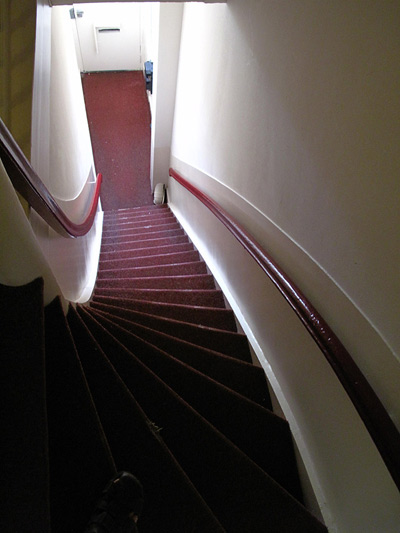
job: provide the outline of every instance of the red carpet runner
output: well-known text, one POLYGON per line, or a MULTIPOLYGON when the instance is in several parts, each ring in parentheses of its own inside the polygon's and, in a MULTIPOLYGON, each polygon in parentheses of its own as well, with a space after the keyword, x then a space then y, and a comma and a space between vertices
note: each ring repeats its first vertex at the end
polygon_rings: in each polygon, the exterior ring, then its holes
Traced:
POLYGON ((0 529, 5 532, 28 531, 67 533, 83 531, 100 492, 116 470, 129 470, 143 482, 146 503, 138 524, 140 533, 246 533, 317 533, 327 531, 303 506, 289 425, 273 413, 263 369, 253 365, 246 337, 237 331, 235 319, 203 261, 167 206, 152 206, 105 213, 104 230, 99 272, 91 304, 71 306, 66 319, 58 299, 43 310, 43 285, 40 279, 22 288, 0 287, 0 320, 4 333, 0 339, 2 388, 1 407, 7 427, 0 466, 7 492, 0 502, 0 529))
POLYGON ((101 200, 104 211, 151 204, 153 200, 150 185, 150 131, 151 118, 143 74, 140 70, 129 72, 104 72, 84 74, 82 80, 96 169, 103 174, 101 200))

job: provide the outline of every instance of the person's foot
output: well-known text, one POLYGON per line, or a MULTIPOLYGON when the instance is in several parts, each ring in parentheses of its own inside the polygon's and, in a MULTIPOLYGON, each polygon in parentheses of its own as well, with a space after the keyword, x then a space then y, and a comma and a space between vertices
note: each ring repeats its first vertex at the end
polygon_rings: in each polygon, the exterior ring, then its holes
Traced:
POLYGON ((103 491, 100 499, 84 533, 133 533, 137 532, 136 523, 141 513, 143 506, 143 489, 141 483, 131 474, 127 472, 119 472, 108 484, 103 491))

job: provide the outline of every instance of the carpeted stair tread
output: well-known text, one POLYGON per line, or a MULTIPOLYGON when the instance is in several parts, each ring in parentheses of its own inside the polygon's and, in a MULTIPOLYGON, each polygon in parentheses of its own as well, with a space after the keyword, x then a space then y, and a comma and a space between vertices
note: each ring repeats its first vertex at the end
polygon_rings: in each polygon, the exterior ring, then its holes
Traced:
POLYGON ((194 250, 193 243, 188 242, 182 243, 169 245, 143 248, 128 250, 105 252, 101 252, 100 257, 100 261, 104 261, 116 259, 125 259, 134 257, 143 257, 154 256, 185 252, 189 252, 194 250))
POLYGON ((122 217, 112 217, 114 218, 106 217, 104 219, 104 228, 109 229, 115 227, 125 227, 131 225, 134 227, 142 225, 148 223, 153 223, 157 221, 176 220, 176 218, 172 212, 168 210, 162 210, 149 215, 126 215, 122 217))
POLYGON ((144 300, 153 302, 182 304, 209 307, 226 308, 222 291, 216 289, 202 290, 197 290, 173 289, 169 290, 165 289, 132 289, 104 288, 96 287, 93 294, 93 300, 96 300, 97 296, 103 296, 117 298, 127 298, 144 300))
POLYGON ((101 249, 101 253, 106 252, 115 252, 127 250, 133 250, 145 248, 153 248, 155 247, 176 244, 188 243, 189 241, 188 237, 182 232, 178 235, 160 238, 161 237, 155 237, 150 239, 136 240, 129 240, 117 243, 113 242, 106 243, 102 242, 101 249))
POLYGON ((46 368, 47 398, 47 408, 49 436, 50 484, 51 526, 53 531, 68 533, 72 531, 83 531, 100 495, 101 490, 117 471, 86 381, 80 361, 59 299, 56 299, 45 308, 46 368))
POLYGON ((136 267, 111 269, 107 270, 98 270, 98 279, 107 278, 137 278, 150 277, 173 276, 204 274, 207 274, 207 268, 204 262, 198 261, 184 263, 168 264, 158 266, 136 267))
POLYGON ((139 219, 124 219, 120 221, 103 221, 103 235, 111 235, 116 233, 129 231, 134 232, 140 232, 142 228, 146 229, 150 227, 156 227, 166 229, 164 226, 174 224, 174 227, 182 227, 176 221, 176 219, 172 213, 169 213, 164 215, 160 215, 156 217, 142 217, 139 219))
POLYGON ((132 288, 175 289, 215 289, 215 284, 213 276, 208 274, 200 274, 198 275, 184 275, 169 277, 171 276, 163 276, 136 278, 97 278, 96 283, 96 287, 104 288, 105 287, 124 288, 128 289, 132 288))
POLYGON ((1 495, 0 530, 5 532, 22 531, 50 532, 50 514, 48 494, 49 488, 45 373, 43 294, 43 280, 37 279, 30 283, 18 287, 0 286, 0 328, 1 378, 0 415, 3 428, 0 465, 2 490, 1 495))
POLYGON ((119 338, 126 331, 133 333, 138 337, 167 353, 249 399, 268 409, 272 409, 267 382, 263 370, 247 362, 200 346, 149 328, 136 324, 134 331, 128 329, 132 324, 120 318, 117 323, 115 317, 106 313, 95 310, 90 307, 85 307, 86 312, 90 314, 112 334, 119 338))
POLYGON ((99 297, 93 297, 92 301, 145 313, 195 324, 207 326, 224 330, 237 332, 237 328, 233 312, 228 309, 201 307, 178 304, 155 302, 150 302, 143 300, 137 300, 125 298, 99 297))
POLYGON ((133 329, 135 323, 146 326, 155 330, 163 332, 213 350, 238 358, 242 360, 251 361, 251 356, 246 336, 240 333, 222 330, 204 326, 200 326, 172 319, 168 319, 104 304, 97 302, 92 302, 91 306, 95 309, 101 310, 113 315, 117 323, 119 317, 130 322, 133 329))
POLYGON ((172 243, 172 244, 165 243, 161 245, 157 244, 153 246, 146 246, 142 248, 135 246, 134 248, 130 249, 115 250, 107 252, 101 252, 100 256, 100 260, 106 260, 118 258, 122 259, 136 257, 144 257, 148 256, 169 254, 173 253, 190 252, 194 250, 193 244, 186 237, 185 242, 172 243))
POLYGON ((111 216, 115 214, 119 215, 120 214, 130 212, 136 213, 149 212, 157 210, 161 210, 165 209, 168 210, 169 208, 168 204, 148 204, 140 206, 133 206, 121 208, 114 209, 110 209, 104 212, 111 216))
POLYGON ((135 227, 129 227, 125 228, 123 227, 109 228, 105 227, 103 231, 103 239, 112 238, 124 237, 130 235, 151 233, 156 231, 158 232, 174 230, 180 230, 181 228, 180 224, 175 221, 172 222, 168 221, 162 220, 155 223, 149 223, 144 224, 137 228, 135 227))
POLYGON ((100 258, 99 271, 105 270, 152 266, 160 266, 164 264, 170 264, 187 263, 200 261, 200 257, 197 251, 192 250, 192 251, 169 253, 160 253, 157 255, 145 256, 141 256, 138 254, 130 258, 106 259, 103 257, 100 258))
MULTIPOLYGON (((299 480, 297 475, 295 459, 289 426, 286 421, 254 402, 212 379, 206 374, 200 372, 126 330, 113 328, 114 339, 103 336, 103 327, 80 306, 78 312, 96 338, 102 338, 102 347, 106 353, 113 354, 117 341, 122 344, 176 393, 206 419, 276 481, 300 501, 302 497, 299 480)), ((130 366, 131 358, 127 356, 126 364, 118 367, 118 371, 123 380, 135 369, 130 366)))
POLYGON ((139 232, 142 228, 151 227, 168 224, 173 224, 176 226, 181 227, 173 213, 169 211, 163 211, 162 213, 153 215, 141 216, 129 216, 110 219, 111 218, 103 218, 103 231, 117 231, 123 229, 130 229, 134 232, 139 232))
MULTIPOLYGON (((107 349, 105 355, 112 360, 112 364, 117 373, 127 360, 132 368, 126 378, 125 384, 148 417, 160 430, 159 435, 171 451, 205 501, 226 530, 231 531, 265 531, 268 526, 268 531, 321 531, 319 523, 291 496, 266 474, 251 460, 190 406, 134 356, 120 344, 115 342, 111 351, 107 349)), ((104 332, 101 342, 104 348, 107 332, 104 332)), ((104 351, 97 347, 95 351, 97 355, 104 351)), ((86 346, 84 350, 86 354, 88 350, 86 346)))
POLYGON ((184 533, 188 531, 224 531, 158 434, 155 422, 149 419, 141 407, 122 381, 109 361, 74 309, 70 308, 68 318, 81 358, 83 367, 118 469, 125 469, 135 474, 143 484, 145 496, 145 505, 140 520, 140 533, 151 533, 155 531, 184 533))
MULTIPOLYGON (((139 313, 133 317, 131 312, 125 312, 125 310, 93 302, 89 309, 95 313, 99 313, 106 316, 117 324, 149 340, 149 336, 153 338, 155 344, 160 341, 159 335, 166 335, 170 340, 169 344, 176 349, 177 346, 182 347, 182 341, 203 350, 207 350, 239 360, 250 363, 252 361, 247 338, 242 334, 220 330, 203 326, 196 327, 196 325, 168 319, 164 319, 150 315, 139 313), (131 319, 136 317, 137 321, 131 319)), ((164 336, 161 342, 165 342, 164 336)), ((187 349, 186 343, 184 348, 187 349)))
POLYGON ((159 215, 155 217, 154 216, 135 218, 128 218, 111 221, 112 220, 103 220, 103 232, 114 233, 123 232, 126 230, 133 233, 146 233, 149 231, 154 231, 157 229, 161 231, 165 231, 171 229, 182 229, 181 225, 172 213, 164 213, 166 214, 159 215))
POLYGON ((151 217, 156 220, 159 217, 165 216, 173 214, 168 204, 157 205, 151 204, 146 206, 142 206, 144 209, 133 208, 129 208, 112 211, 105 210, 104 215, 104 220, 111 223, 114 222, 118 222, 121 220, 132 220, 136 219, 139 220, 151 217))
POLYGON ((154 205, 150 204, 150 205, 141 206, 137 207, 128 207, 120 209, 108 210, 104 211, 104 219, 107 220, 115 219, 124 218, 128 216, 152 216, 158 213, 167 212, 171 211, 168 204, 154 205))
POLYGON ((170 237, 180 236, 184 235, 184 230, 179 228, 173 229, 168 229, 160 231, 154 228, 147 230, 143 230, 137 233, 133 232, 118 236, 104 236, 102 240, 105 245, 114 243, 118 244, 135 241, 142 241, 151 240, 155 238, 164 238, 166 239, 170 237))
POLYGON ((114 234, 123 234, 126 232, 138 233, 149 230, 154 230, 156 227, 160 230, 174 229, 181 228, 181 226, 177 221, 175 217, 168 216, 168 217, 162 216, 164 217, 159 217, 155 220, 150 220, 139 222, 128 222, 116 224, 112 223, 105 223, 103 227, 103 236, 111 236, 114 234))

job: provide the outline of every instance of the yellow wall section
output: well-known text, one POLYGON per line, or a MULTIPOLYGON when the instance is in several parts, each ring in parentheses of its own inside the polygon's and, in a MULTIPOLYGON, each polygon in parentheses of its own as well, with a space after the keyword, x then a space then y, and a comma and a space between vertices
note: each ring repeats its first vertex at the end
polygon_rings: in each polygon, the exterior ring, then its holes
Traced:
MULTIPOLYGON (((0 0, 0 115, 27 157, 30 158, 31 144, 31 122, 34 56, 35 44, 36 10, 36 0, 21 0, 17 2, 10 0, 0 0)), ((26 201, 20 198, 26 213, 29 209, 26 201)))
POLYGON ((1 44, 0 71, 1 86, 0 99, 0 113, 3 120, 28 158, 30 154, 33 75, 35 40, 36 10, 36 0, 21 0, 17 2, 10 0, 0 0, 0 40, 1 44))

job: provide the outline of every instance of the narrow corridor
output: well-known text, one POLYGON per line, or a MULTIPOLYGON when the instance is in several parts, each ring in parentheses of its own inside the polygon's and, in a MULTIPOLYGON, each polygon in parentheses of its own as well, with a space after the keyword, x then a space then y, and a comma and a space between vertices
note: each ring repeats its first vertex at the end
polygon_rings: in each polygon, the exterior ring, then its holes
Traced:
POLYGON ((102 173, 103 179, 101 198, 103 210, 114 210, 123 208, 150 205, 153 201, 150 183, 151 114, 146 92, 144 77, 142 71, 120 71, 118 72, 100 72, 83 74, 82 79, 85 101, 93 149, 96 171, 102 173))

